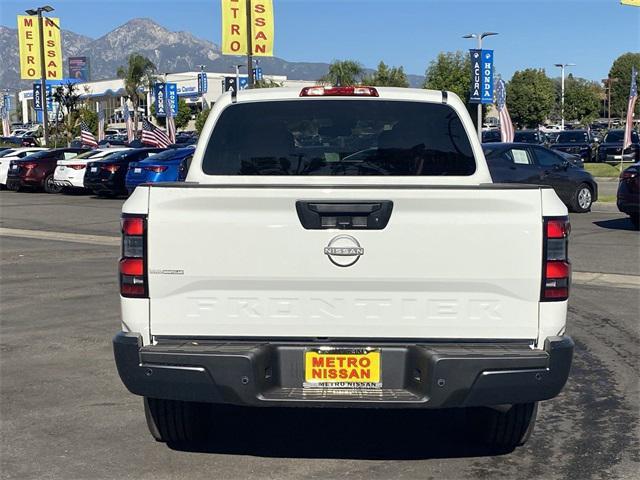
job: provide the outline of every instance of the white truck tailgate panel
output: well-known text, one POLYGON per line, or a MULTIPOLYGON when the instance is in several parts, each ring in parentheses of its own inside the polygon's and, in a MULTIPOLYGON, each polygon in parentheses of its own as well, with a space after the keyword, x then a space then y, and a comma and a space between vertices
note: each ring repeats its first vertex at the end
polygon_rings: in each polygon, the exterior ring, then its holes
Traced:
POLYGON ((315 187, 259 188, 210 187, 206 188, 165 187, 149 189, 148 261, 152 336, 308 337, 319 338, 419 338, 536 339, 538 332, 538 306, 541 282, 542 231, 541 194, 539 189, 455 188, 345 188, 315 187), (296 200, 357 201, 392 200, 394 205, 389 223, 384 230, 304 230, 295 209, 296 200), (333 237, 347 233, 357 239, 365 252, 353 266, 343 268, 333 265, 323 251, 333 237))

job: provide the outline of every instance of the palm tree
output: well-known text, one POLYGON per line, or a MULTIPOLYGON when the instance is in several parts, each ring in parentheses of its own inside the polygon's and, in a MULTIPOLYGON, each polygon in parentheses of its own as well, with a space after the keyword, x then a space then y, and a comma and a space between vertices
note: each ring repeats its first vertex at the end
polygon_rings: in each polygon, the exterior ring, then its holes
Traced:
POLYGON ((133 103, 134 113, 134 131, 138 132, 138 107, 143 94, 143 87, 151 88, 154 80, 154 74, 157 68, 152 61, 145 57, 136 53, 129 55, 127 68, 120 66, 117 71, 117 76, 124 80, 125 91, 133 103))
POLYGON ((351 60, 335 60, 330 64, 328 73, 322 77, 319 81, 328 84, 338 86, 348 86, 358 84, 361 80, 364 72, 362 66, 359 62, 351 60))

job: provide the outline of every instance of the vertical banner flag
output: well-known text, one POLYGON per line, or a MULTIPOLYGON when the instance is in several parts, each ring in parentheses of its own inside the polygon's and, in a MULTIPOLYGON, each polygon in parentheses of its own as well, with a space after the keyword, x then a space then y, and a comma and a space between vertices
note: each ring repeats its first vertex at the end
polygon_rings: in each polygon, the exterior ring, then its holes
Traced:
POLYGON ((163 83, 156 83, 154 86, 155 110, 155 117, 162 117, 166 116, 166 85, 163 83))
POLYGON ((481 103, 482 85, 482 51, 477 49, 470 49, 471 67, 471 86, 469 102, 472 103, 481 103))
POLYGON ((177 83, 166 83, 165 90, 166 100, 165 105, 165 109, 168 110, 170 105, 174 117, 178 111, 178 100, 177 83))
POLYGON ((79 80, 82 82, 88 82, 90 78, 89 57, 68 57, 68 77, 74 79, 79 80))
POLYGON ((133 123, 128 106, 127 101, 125 101, 123 109, 123 114, 126 127, 127 131, 127 142, 130 143, 135 139, 133 123))
POLYGON ((203 72, 202 72, 198 74, 198 94, 200 94, 207 93, 208 89, 208 81, 207 74, 203 72))
POLYGON ((499 115, 501 139, 502 142, 513 142, 514 138, 514 128, 506 104, 506 88, 503 80, 499 79, 496 86, 496 102, 499 115))
POLYGON ((105 113, 103 108, 101 104, 99 102, 97 107, 98 111, 98 142, 99 142, 105 139, 105 113))
MULTIPOLYGON (((222 53, 226 55, 247 55, 247 15, 246 8, 248 3, 244 0, 221 0, 222 12, 222 53)), ((272 0, 250 0, 251 30, 252 55, 259 56, 273 56, 274 30, 274 13, 272 0)))
POLYGON ((637 82, 638 72, 635 67, 632 67, 630 90, 630 93, 628 102, 626 122, 623 144, 623 152, 632 144, 632 135, 635 105, 638 97, 638 93, 637 82))
MULTIPOLYGON (((42 77, 40 58, 40 42, 38 20, 37 16, 30 16, 18 15, 18 30, 20 65, 21 79, 37 79, 42 77)), ((58 18, 46 17, 43 20, 43 38, 45 46, 45 73, 47 79, 63 79, 63 68, 61 46, 60 22, 58 18)))
POLYGON ((481 104, 493 104, 493 90, 494 86, 493 77, 493 50, 481 50, 482 64, 482 87, 481 104))
POLYGON ((34 83, 33 86, 33 106, 34 110, 42 110, 43 108, 43 101, 41 89, 41 84, 39 83, 34 83))

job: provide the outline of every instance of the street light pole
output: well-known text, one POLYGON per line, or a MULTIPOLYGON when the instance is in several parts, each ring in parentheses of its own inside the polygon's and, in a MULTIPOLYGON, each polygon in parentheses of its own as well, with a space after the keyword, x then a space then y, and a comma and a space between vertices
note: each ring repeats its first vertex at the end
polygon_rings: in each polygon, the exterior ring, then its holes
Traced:
POLYGON ((565 127, 564 112, 564 107, 565 99, 564 101, 565 79, 565 67, 574 66, 577 64, 571 63, 558 63, 553 65, 560 68, 561 68, 561 131, 564 131, 565 127))
POLYGON ((248 88, 251 89, 254 87, 254 81, 252 69, 253 65, 252 53, 253 49, 252 24, 251 26, 251 0, 246 0, 246 10, 247 32, 247 58, 248 80, 248 88))
POLYGON ((41 92, 43 127, 43 136, 45 147, 48 143, 48 118, 46 92, 46 67, 43 22, 43 18, 42 11, 49 13, 55 9, 50 6, 46 5, 35 9, 26 10, 27 14, 32 16, 37 15, 38 19, 39 35, 39 40, 41 79, 41 92))
MULTIPOLYGON (((485 37, 489 36, 498 35, 498 32, 483 32, 476 34, 468 34, 461 37, 467 39, 476 38, 478 42, 478 49, 482 51, 482 41, 485 37)), ((482 104, 480 101, 477 106, 477 132, 479 141, 482 143, 482 104)))

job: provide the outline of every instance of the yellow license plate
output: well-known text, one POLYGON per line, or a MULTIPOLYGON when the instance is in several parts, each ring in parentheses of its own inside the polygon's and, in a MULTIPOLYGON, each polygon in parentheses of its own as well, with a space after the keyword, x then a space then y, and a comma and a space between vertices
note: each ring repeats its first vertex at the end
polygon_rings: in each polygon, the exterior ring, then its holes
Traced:
POLYGON ((381 388, 381 355, 379 350, 373 349, 320 349, 306 351, 304 360, 305 364, 305 378, 304 387, 353 388, 381 388))

